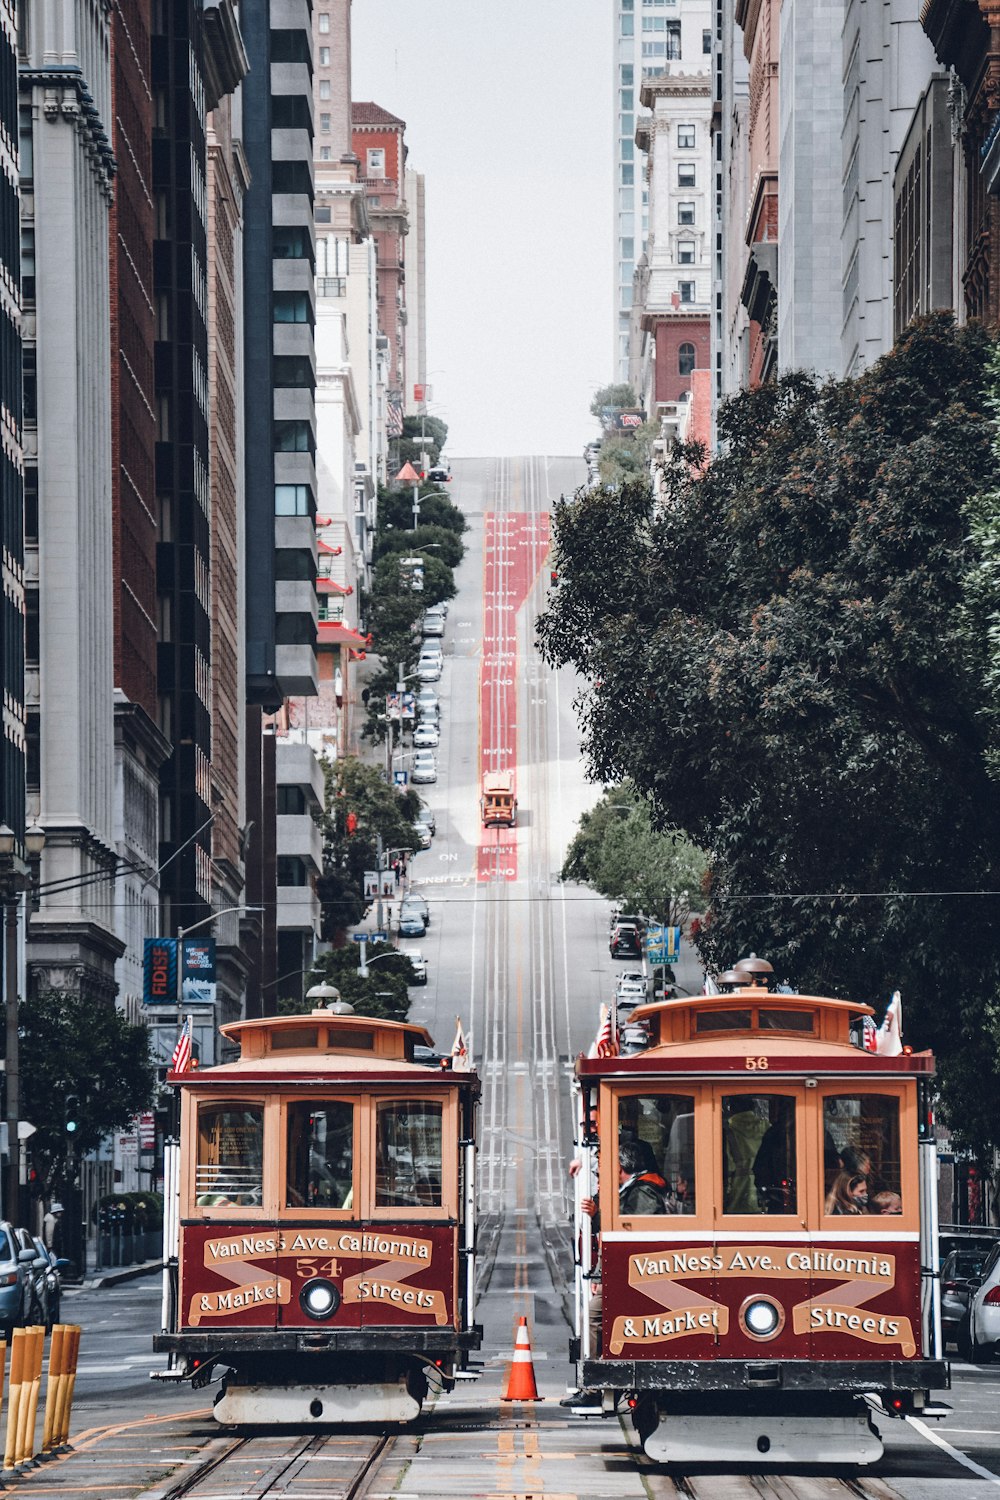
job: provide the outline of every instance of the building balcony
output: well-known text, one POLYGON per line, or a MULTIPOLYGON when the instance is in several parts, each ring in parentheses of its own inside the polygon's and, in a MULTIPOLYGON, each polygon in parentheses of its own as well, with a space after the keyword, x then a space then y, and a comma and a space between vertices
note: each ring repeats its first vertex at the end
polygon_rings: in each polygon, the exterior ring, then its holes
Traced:
POLYGON ((308 0, 270 0, 268 15, 270 28, 274 30, 303 30, 311 39, 312 31, 312 22, 308 0))
POLYGON ((315 397, 313 389, 309 387, 276 387, 274 391, 273 414, 276 420, 300 420, 309 421, 315 428, 315 397))
POLYGON ((315 697, 319 690, 317 661, 314 645, 278 644, 275 649, 277 687, 283 696, 298 696, 315 697))
POLYGON ((273 328, 274 350, 275 355, 287 355, 304 356, 310 358, 315 366, 315 344, 313 326, 307 323, 274 323, 273 328))
POLYGON ((299 615, 309 617, 314 621, 318 618, 318 605, 315 584, 312 580, 286 579, 278 578, 275 583, 275 612, 281 615, 299 615))
POLYGON ((310 806, 317 811, 322 809, 325 789, 323 771, 310 744, 280 739, 276 743, 276 780, 278 785, 297 786, 305 791, 310 806))
POLYGON ((308 551, 316 556, 317 547, 314 519, 307 515, 301 516, 275 516, 275 546, 277 550, 308 551))
POLYGON ((317 476, 313 455, 308 452, 282 452, 274 454, 275 484, 306 484, 310 487, 314 496, 318 493, 317 476))
POLYGON ((272 261, 272 286, 275 291, 304 291, 313 297, 315 277, 309 260, 304 258, 280 258, 272 261))
POLYGON ((278 856, 294 856, 311 865, 313 874, 322 871, 322 839, 319 827, 309 813, 299 814, 279 814, 276 819, 277 827, 276 851, 278 856))
POLYGON ((303 886, 277 886, 277 927, 281 930, 305 930, 318 933, 320 926, 321 909, 319 901, 313 888, 309 885, 303 886))

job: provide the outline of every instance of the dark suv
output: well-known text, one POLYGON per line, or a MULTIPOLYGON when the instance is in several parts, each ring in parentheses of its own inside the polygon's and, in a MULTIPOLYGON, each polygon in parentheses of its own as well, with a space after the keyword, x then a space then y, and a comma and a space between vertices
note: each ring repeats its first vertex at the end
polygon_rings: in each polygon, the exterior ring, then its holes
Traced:
POLYGON ((641 958, 643 953, 642 940, 642 928, 636 919, 619 919, 611 929, 609 948, 612 958, 641 958))

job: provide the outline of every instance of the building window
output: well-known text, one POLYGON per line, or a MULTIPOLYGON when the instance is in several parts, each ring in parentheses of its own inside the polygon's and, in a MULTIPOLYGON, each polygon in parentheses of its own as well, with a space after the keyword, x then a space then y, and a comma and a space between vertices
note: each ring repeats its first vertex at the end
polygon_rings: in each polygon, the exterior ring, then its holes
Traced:
POLYGON ((329 133, 331 128, 331 115, 328 113, 321 113, 320 118, 320 127, 322 133, 329 133))
POLYGON ((703 54, 709 55, 712 51, 712 32, 709 30, 703 30, 703 54))
POLYGON ((634 160, 634 142, 630 139, 622 138, 620 142, 620 159, 627 162, 634 160))
POLYGON ((695 128, 693 124, 678 124, 677 129, 677 146, 681 149, 694 149, 695 143, 695 128))
POLYGON ((319 50, 319 62, 321 66, 328 66, 330 63, 330 48, 327 46, 322 46, 319 50))
POLYGON ((322 146, 320 149, 320 161, 328 161, 332 159, 332 148, 328 146, 322 146))
POLYGON ((303 418, 294 420, 276 421, 274 425, 274 444, 276 452, 311 452, 313 445, 312 430, 309 422, 303 418))
POLYGON ((626 89, 622 89, 620 95, 620 109, 623 111, 632 111, 634 108, 634 89, 630 88, 626 89))
POLYGON ((683 225, 693 225, 695 221, 695 203, 688 201, 682 201, 678 203, 678 224, 683 225))
POLYGON ((678 353, 678 373, 682 376, 689 376, 695 368, 696 356, 695 346, 690 343, 684 343, 679 346, 678 353))
POLYGON ((680 303, 685 304, 695 303, 696 298, 696 284, 692 281, 681 281, 679 284, 679 289, 680 303))
POLYGON ((680 240, 678 243, 678 263, 688 265, 693 265, 695 261, 695 242, 690 240, 680 240))
POLYGON ((681 21, 667 21, 666 26, 666 54, 667 58, 676 60, 681 58, 681 21))
POLYGON ((320 81, 319 86, 319 99, 325 101, 329 101, 331 97, 331 85, 330 81, 325 79, 320 81))
POLYGON ((621 165, 620 169, 622 185, 629 186, 634 184, 634 165, 630 163, 621 165))
POLYGON ((620 245, 620 254, 623 260, 627 262, 634 260, 634 238, 630 237, 621 238, 620 245))
POLYGON ((305 226, 277 225, 272 229, 272 259, 292 259, 305 258, 312 259, 311 235, 305 226))
POLYGON ((319 13, 319 32, 323 34, 329 33, 330 29, 330 18, 329 13, 319 13))
POLYGON ((620 132, 624 135, 634 135, 634 116, 630 113, 626 113, 621 116, 620 132))
POLYGON ((623 87, 634 85, 634 66, 630 64, 620 66, 620 83, 623 87))
POLYGON ((696 184, 696 168, 694 163, 678 163, 678 187, 694 187, 696 184))
POLYGON ((317 205, 315 209, 315 219, 317 224, 331 224, 331 209, 330 205, 317 205))
POLYGON ((301 859, 289 856, 282 856, 277 859, 277 885, 283 887, 293 886, 302 887, 309 884, 304 863, 301 859))
POLYGON ((369 148, 366 154, 367 164, 366 175, 371 178, 384 178, 385 172, 385 148, 369 148))
POLYGON ((310 491, 308 486, 303 484, 277 484, 275 488, 275 516, 307 516, 311 514, 310 491))
POLYGON ((309 300, 306 292, 280 291, 274 293, 273 311, 273 321, 277 323, 305 323, 310 321, 309 312, 309 300))
POLYGON ((621 16, 621 31, 620 33, 622 37, 630 37, 634 36, 634 16, 630 14, 621 16))

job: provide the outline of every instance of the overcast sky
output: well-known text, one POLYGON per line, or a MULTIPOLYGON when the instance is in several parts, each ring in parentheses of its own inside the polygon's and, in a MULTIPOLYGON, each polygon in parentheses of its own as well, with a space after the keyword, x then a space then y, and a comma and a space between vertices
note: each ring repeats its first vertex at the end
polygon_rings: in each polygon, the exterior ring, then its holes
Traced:
POLYGON ((608 0, 503 0, 502 5, 482 5, 470 0, 353 0, 353 98, 375 101, 407 121, 408 166, 426 175, 428 368, 435 409, 450 426, 448 449, 453 456, 577 454, 598 429, 588 410, 594 387, 613 381, 612 224, 612 6, 608 0))

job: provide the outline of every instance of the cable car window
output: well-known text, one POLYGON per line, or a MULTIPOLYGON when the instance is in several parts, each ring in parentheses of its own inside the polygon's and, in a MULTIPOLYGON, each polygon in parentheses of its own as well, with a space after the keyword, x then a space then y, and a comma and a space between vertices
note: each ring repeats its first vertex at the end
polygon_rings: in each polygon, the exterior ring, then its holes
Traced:
POLYGON ((735 1030, 749 1030, 751 1026, 751 1011, 747 1009, 737 1010, 717 1010, 698 1013, 696 1017, 696 1029, 698 1033, 735 1030))
POLYGON ((899 1108, 899 1099, 893 1096, 864 1094, 828 1096, 824 1100, 824 1176, 827 1214, 864 1214, 890 1215, 902 1213, 899 1108))
POLYGON ((335 1209, 353 1208, 354 1109, 349 1101, 314 1100, 289 1103, 287 1115, 287 1156, 286 1205, 335 1209))
POLYGON ((442 1137, 443 1105, 439 1102, 397 1100, 379 1102, 376 1107, 376 1191, 375 1202, 377 1207, 438 1207, 442 1200, 442 1137))
POLYGON ((201 1207, 238 1206, 261 1206, 263 1193, 263 1105, 236 1106, 205 1104, 198 1109, 198 1155, 195 1174, 196 1203, 201 1207))
POLYGON ((621 1095, 618 1102, 619 1146, 619 1165, 634 1181, 621 1184, 620 1209, 622 1213, 695 1213, 694 1096, 674 1093, 621 1095), (625 1151, 626 1143, 633 1149, 625 1151))
POLYGON ((722 1097, 723 1135, 724 1214, 788 1214, 796 1212, 796 1183, 795 1100, 787 1095, 741 1094, 722 1097))
POLYGON ((812 1033, 815 1029, 815 1016, 813 1012, 797 1010, 765 1008, 761 1007, 758 1013, 758 1028, 764 1030, 797 1031, 795 1032, 812 1033))

